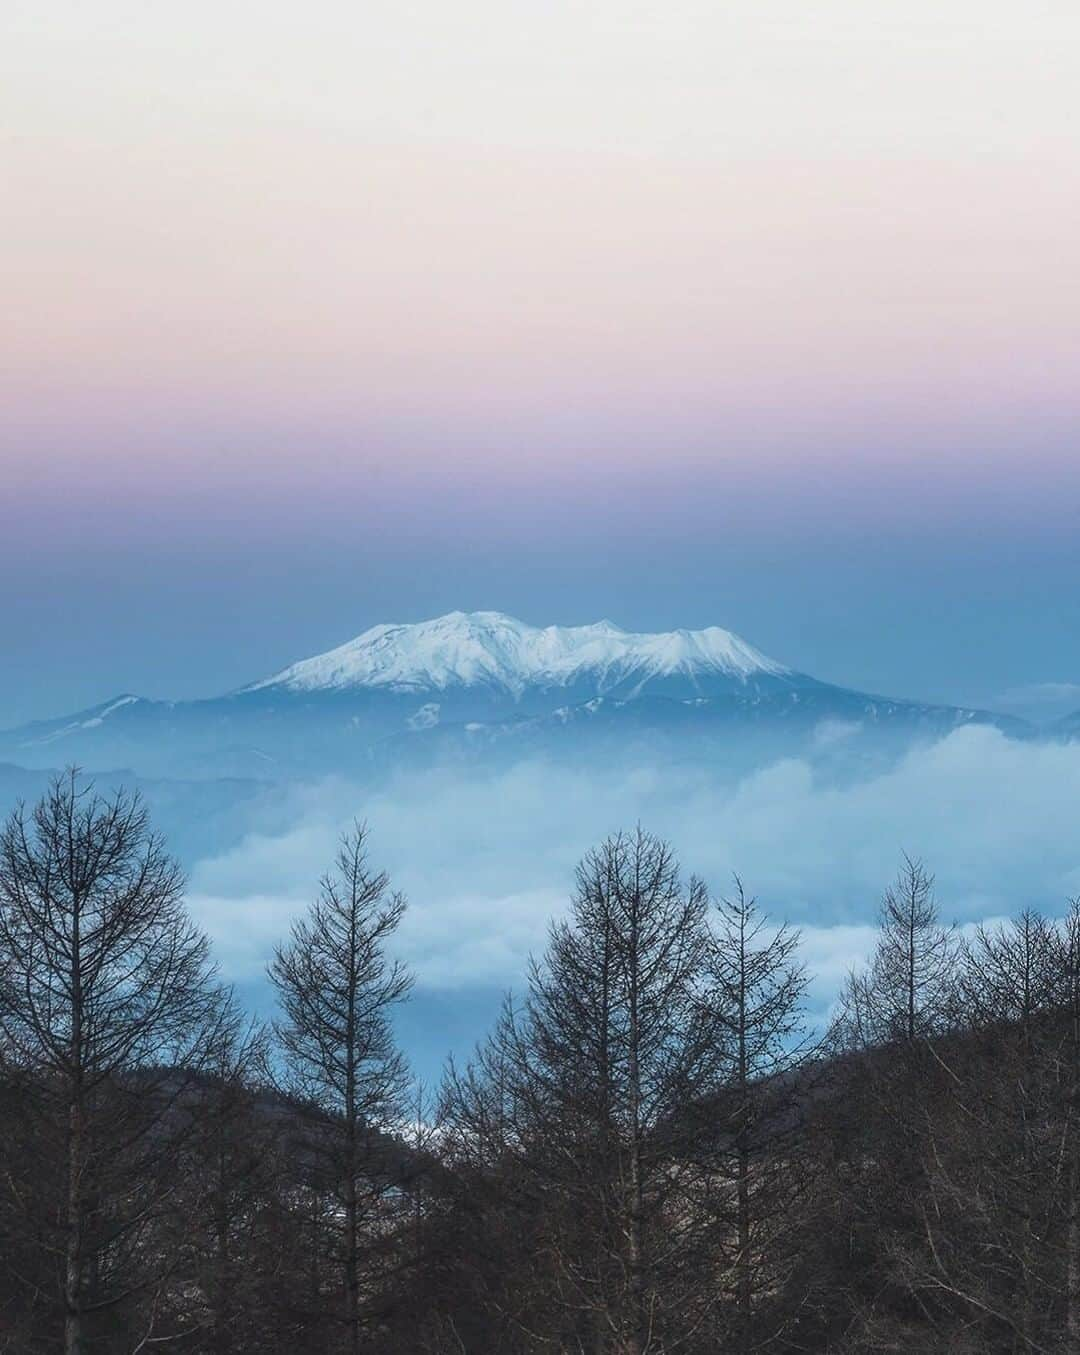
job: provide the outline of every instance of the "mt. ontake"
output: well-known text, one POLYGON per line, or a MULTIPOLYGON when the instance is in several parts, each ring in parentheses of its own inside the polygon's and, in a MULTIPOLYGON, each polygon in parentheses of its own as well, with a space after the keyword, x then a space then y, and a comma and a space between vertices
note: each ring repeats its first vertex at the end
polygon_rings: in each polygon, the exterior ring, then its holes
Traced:
POLYGON ((245 691, 284 688, 293 691, 347 690, 365 687, 387 687, 397 690, 444 690, 450 687, 484 685, 518 696, 530 685, 545 688, 569 686, 579 681, 594 681, 598 694, 624 684, 632 677, 641 689, 652 679, 680 676, 692 682, 702 677, 724 676, 745 679, 755 674, 790 675, 790 670, 768 658, 730 632, 717 628, 656 634, 630 634, 607 620, 578 627, 534 627, 499 612, 484 611, 472 613, 454 612, 434 620, 410 625, 378 625, 337 649, 292 665, 277 675, 251 685, 245 691))
POLYGON ((0 734, 0 759, 36 768, 74 761, 95 768, 129 767, 143 775, 196 777, 249 776, 273 779, 329 772, 375 772, 445 760, 488 761, 540 756, 576 760, 601 744, 610 755, 708 761, 749 748, 774 754, 799 750, 825 727, 847 739, 864 731, 904 739, 973 723, 989 723, 1020 732, 1021 722, 979 711, 874 696, 820 681, 766 656, 741 638, 719 627, 652 634, 628 632, 608 621, 574 627, 534 627, 499 612, 455 612, 427 622, 377 625, 347 643, 217 698, 181 702, 155 701, 126 694, 76 714, 0 734))

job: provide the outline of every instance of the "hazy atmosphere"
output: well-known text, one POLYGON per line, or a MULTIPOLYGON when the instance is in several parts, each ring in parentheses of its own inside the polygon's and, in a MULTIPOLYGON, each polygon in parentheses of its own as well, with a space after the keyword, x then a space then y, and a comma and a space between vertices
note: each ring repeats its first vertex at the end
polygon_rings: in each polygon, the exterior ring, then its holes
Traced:
POLYGON ((8 1, 0 18, 0 575, 0 1353, 130 1355, 158 1348, 202 1355, 872 1355, 1080 1355, 1080 268, 1080 10, 1062 0, 767 0, 372 0, 8 1))
MULTIPOLYGON (((217 696, 385 621, 418 621, 455 608, 497 607, 540 625, 611 619, 634 630, 726 625, 799 671, 869 692, 1012 712, 1044 724, 1080 707, 1075 370, 1080 356, 1074 244, 1080 194, 1069 107, 1080 69, 1075 15, 1064 5, 915 4, 889 17, 844 0, 821 6, 550 6, 320 5, 299 24, 290 6, 209 5, 11 6, 4 21, 5 162, 15 190, 4 225, 9 325, 4 329, 0 562, 19 585, 1 596, 0 725, 53 717, 128 693, 167 699, 217 696)), ((567 892, 573 862, 596 835, 641 817, 674 832, 689 863, 720 887, 737 868, 783 912, 814 928, 870 923, 875 891, 903 848, 931 854, 958 918, 1001 911, 1026 891, 1058 902, 1080 882, 1061 818, 1069 801, 1045 766, 1073 779, 1074 753, 959 733, 856 785, 824 786, 798 757, 778 757, 739 780, 647 764, 616 784, 588 765, 558 772, 529 763, 463 791, 450 776, 423 791, 320 779, 296 791, 296 822, 250 820, 225 854, 187 859, 195 903, 238 975, 259 972, 275 934, 311 891, 336 831, 356 813, 369 819, 378 851, 415 900, 403 935, 427 985, 508 984, 567 892), (994 817, 1007 798, 1014 805, 1004 841, 994 817)))
POLYGON ((169 698, 216 694, 383 622, 493 606, 540 625, 611 619, 634 630, 724 624, 796 667, 868 690, 985 705, 1031 685, 1080 682, 1076 589, 1078 285, 1073 259, 1080 188, 1072 123, 1080 59, 1072 6, 955 0, 885 9, 861 4, 570 4, 318 4, 299 15, 290 4, 15 4, 6 5, 0 58, 7 207, 4 214, 0 562, 21 584, 1 597, 0 707, 10 724, 91 704, 125 690, 169 698))

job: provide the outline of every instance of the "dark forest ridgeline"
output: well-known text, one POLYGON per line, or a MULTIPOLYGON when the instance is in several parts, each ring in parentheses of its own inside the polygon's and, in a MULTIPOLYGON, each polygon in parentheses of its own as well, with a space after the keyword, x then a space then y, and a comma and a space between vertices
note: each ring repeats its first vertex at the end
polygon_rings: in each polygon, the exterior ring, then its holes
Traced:
POLYGON ((411 981, 387 950, 405 904, 368 860, 365 829, 358 827, 271 965, 280 1017, 270 1030, 248 1021, 216 977, 207 943, 185 914, 180 874, 133 795, 102 798, 72 773, 5 824, 0 850, 0 1352, 386 1352, 631 1355, 726 1351, 1080 1352, 1080 908, 1055 925, 1032 911, 966 939, 940 921, 927 869, 908 858, 883 900, 875 956, 846 986, 827 1034, 807 1028, 798 934, 770 923, 738 881, 725 899, 683 874, 670 846, 642 831, 611 837, 581 862, 569 913, 469 1064, 450 1068, 437 1095, 412 1087, 388 1019, 411 981))

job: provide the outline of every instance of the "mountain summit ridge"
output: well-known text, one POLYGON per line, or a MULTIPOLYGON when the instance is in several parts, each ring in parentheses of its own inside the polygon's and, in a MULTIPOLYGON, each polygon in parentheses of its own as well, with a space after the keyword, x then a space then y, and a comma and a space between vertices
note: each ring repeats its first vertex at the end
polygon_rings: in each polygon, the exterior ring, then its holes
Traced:
POLYGON ((753 676, 788 677, 793 670, 768 657, 730 631, 718 627, 653 633, 626 631, 607 620, 580 626, 532 626, 502 612, 454 612, 422 623, 376 625, 343 645, 292 665, 243 689, 241 694, 280 688, 296 692, 339 691, 375 686, 400 691, 438 691, 453 687, 491 686, 518 696, 527 686, 567 687, 589 676, 601 692, 639 674, 641 681, 669 677, 726 677, 744 682, 753 676))
POLYGON ((376 626, 336 649, 303 660, 237 691, 194 701, 158 701, 124 694, 89 710, 0 732, 0 759, 21 766, 55 766, 59 760, 94 767, 126 767, 158 777, 255 777, 260 780, 347 773, 367 778, 409 766, 513 765, 514 760, 562 758, 575 765, 593 755, 609 767, 628 760, 698 762, 720 770, 737 760, 817 755, 821 748, 843 747, 850 758, 876 740, 895 749, 975 723, 1027 737, 1025 723, 989 712, 883 697, 827 683, 779 663, 721 627, 651 633, 625 631, 608 620, 581 626, 532 626, 498 611, 460 612, 413 624, 376 626))

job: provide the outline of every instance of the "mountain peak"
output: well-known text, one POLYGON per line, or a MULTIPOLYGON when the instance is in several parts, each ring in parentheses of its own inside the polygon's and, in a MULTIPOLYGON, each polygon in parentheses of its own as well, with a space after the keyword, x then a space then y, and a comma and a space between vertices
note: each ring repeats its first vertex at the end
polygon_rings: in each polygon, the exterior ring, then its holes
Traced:
POLYGON ((601 692, 640 674, 641 681, 672 676, 722 676, 743 681, 755 674, 785 675, 792 671, 765 656, 734 634, 719 627, 658 633, 629 633, 607 620, 586 625, 535 627, 497 611, 456 612, 415 624, 378 624, 342 646, 300 662, 245 689, 250 692, 274 687, 297 691, 344 691, 371 686, 403 691, 444 690, 451 687, 489 686, 518 695, 528 686, 568 686, 581 679, 591 679, 601 692))

